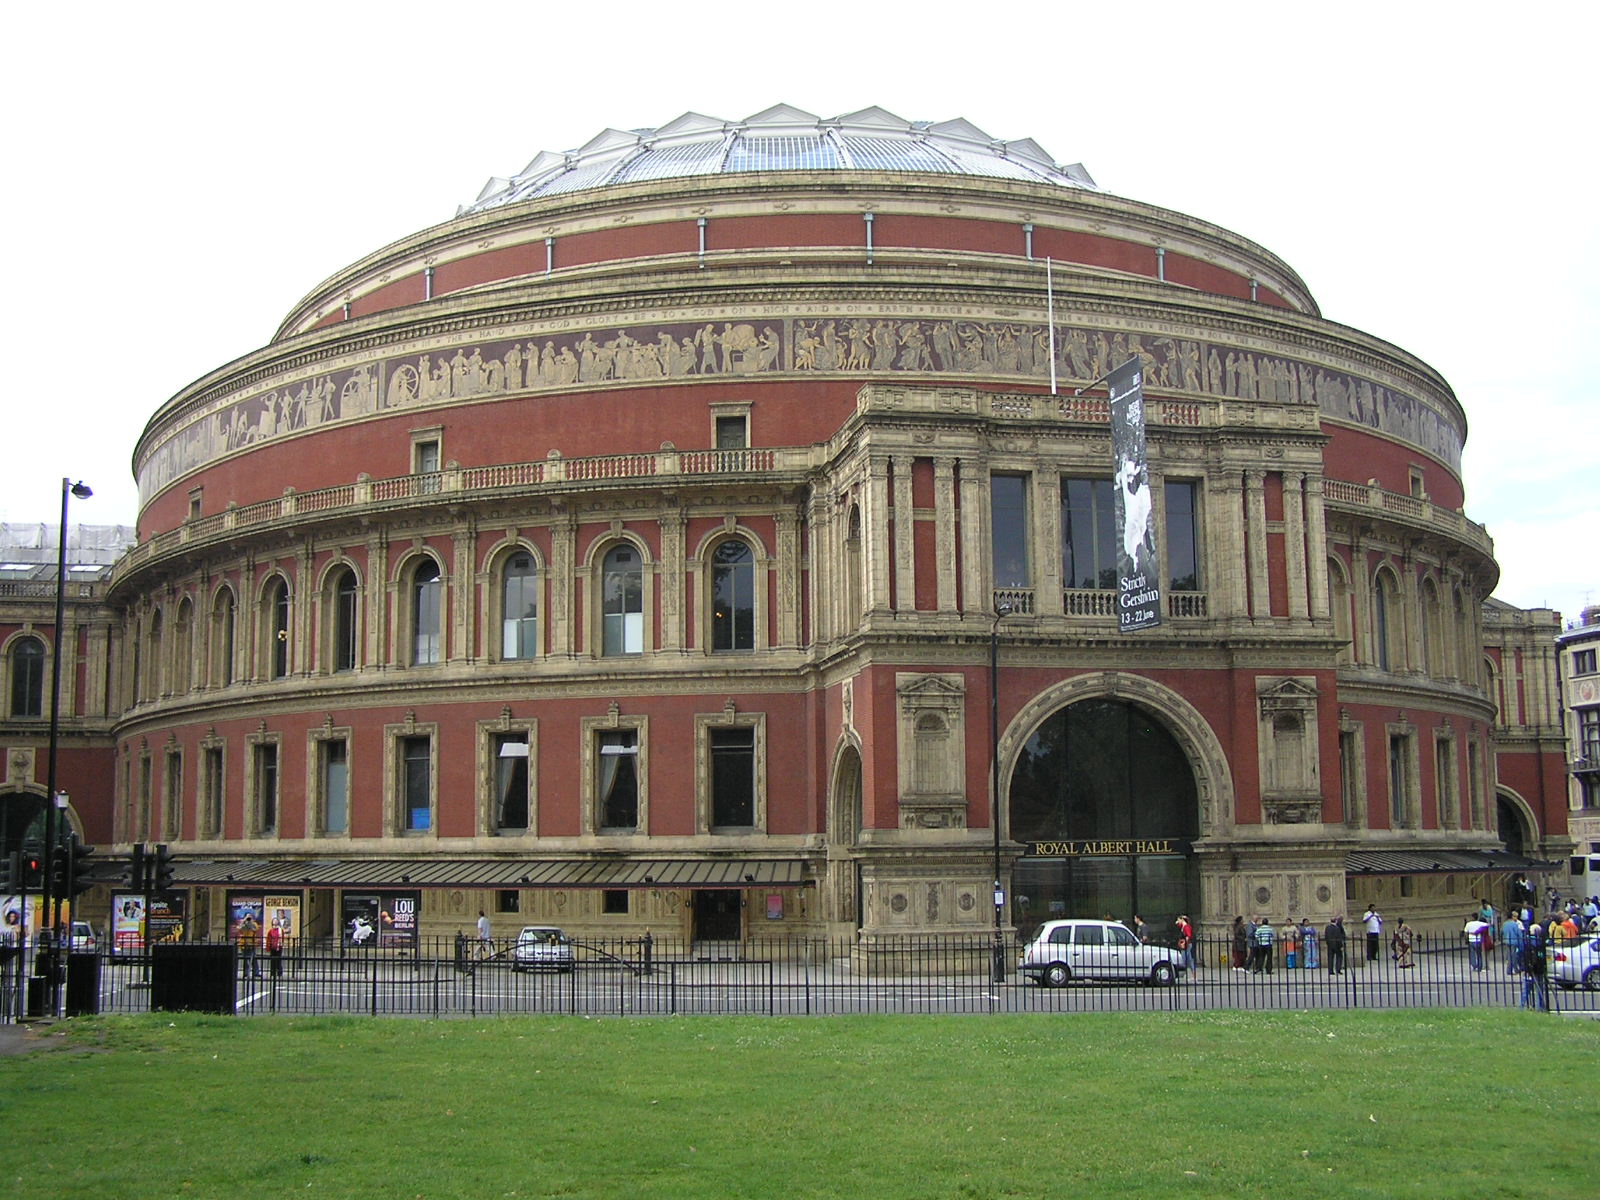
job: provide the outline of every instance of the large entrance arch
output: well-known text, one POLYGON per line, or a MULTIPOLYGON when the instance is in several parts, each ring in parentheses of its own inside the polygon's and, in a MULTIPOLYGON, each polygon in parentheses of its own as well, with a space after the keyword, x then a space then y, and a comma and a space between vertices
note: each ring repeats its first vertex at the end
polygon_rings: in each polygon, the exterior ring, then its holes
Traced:
POLYGON ((1194 766, 1181 738, 1152 707, 1120 696, 1097 695, 1068 702, 1041 719, 1015 754, 1007 790, 1011 838, 1027 847, 1013 873, 1013 920, 1024 934, 1044 920, 1061 917, 1110 917, 1130 922, 1136 913, 1147 923, 1153 938, 1166 939, 1178 914, 1199 915, 1199 868, 1192 856, 1193 843, 1201 833, 1201 804, 1194 766))

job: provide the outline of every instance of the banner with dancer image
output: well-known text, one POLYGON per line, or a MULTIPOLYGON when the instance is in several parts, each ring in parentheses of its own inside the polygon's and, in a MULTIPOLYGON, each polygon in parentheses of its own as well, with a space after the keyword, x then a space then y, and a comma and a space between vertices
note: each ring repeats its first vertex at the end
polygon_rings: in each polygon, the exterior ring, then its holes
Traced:
POLYGON ((1115 522, 1118 539, 1118 604, 1119 632, 1133 632, 1161 625, 1161 597, 1145 433, 1141 359, 1134 358, 1115 368, 1108 377, 1112 450, 1114 462, 1115 522))

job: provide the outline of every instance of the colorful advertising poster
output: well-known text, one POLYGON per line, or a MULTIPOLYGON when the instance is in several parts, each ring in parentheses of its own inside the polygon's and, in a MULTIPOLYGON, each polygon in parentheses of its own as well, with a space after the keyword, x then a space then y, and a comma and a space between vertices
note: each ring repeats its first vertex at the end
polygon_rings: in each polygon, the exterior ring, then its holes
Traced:
POLYGON ((146 934, 149 944, 181 942, 185 934, 186 897, 181 891, 154 893, 150 898, 146 914, 146 934))
POLYGON ((128 954, 140 952, 144 949, 145 915, 145 897, 139 894, 113 894, 111 904, 111 945, 113 954, 128 954))
POLYGON ((228 911, 228 940, 238 943, 241 930, 246 930, 246 921, 251 922, 247 932, 253 932, 255 945, 265 947, 266 931, 275 926, 280 930, 285 941, 292 941, 299 938, 303 931, 303 893, 265 893, 259 892, 229 892, 227 897, 228 911))
POLYGON ((1113 370, 1108 379, 1115 488, 1114 514, 1118 538, 1118 600, 1119 632, 1130 632, 1160 626, 1161 597, 1148 466, 1142 392, 1142 362, 1134 358, 1113 370))
POLYGON ((29 943, 39 926, 41 897, 29 894, 26 901, 27 912, 24 913, 22 897, 13 894, 0 898, 0 944, 13 945, 29 943))
POLYGON ((418 931, 417 917, 420 907, 420 892, 359 893, 347 892, 342 895, 341 922, 344 945, 350 949, 374 948, 416 950, 418 931))

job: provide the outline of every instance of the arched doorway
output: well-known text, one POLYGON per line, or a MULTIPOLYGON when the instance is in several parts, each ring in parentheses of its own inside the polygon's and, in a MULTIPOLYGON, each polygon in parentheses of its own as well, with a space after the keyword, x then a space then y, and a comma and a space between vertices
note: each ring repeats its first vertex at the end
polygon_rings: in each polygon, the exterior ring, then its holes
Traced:
POLYGON ((1131 923, 1135 913, 1145 920, 1154 939, 1167 940, 1178 913, 1199 914, 1199 876, 1189 851, 1199 832, 1199 803, 1194 772, 1185 750, 1166 723, 1147 707, 1118 697, 1091 697, 1061 707, 1040 722, 1016 757, 1008 792, 1011 837, 1028 848, 1013 873, 1013 920, 1024 936, 1045 919, 1108 916, 1131 923))
POLYGON ((1500 792, 1497 796, 1497 832, 1506 852, 1515 855, 1527 855, 1532 844, 1532 836, 1516 803, 1500 792))

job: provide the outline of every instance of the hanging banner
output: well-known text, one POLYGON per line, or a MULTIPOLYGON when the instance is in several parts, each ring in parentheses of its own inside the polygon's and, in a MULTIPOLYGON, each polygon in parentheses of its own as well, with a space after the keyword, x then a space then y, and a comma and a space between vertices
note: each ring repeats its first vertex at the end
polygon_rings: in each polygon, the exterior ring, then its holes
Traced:
POLYGON ((1118 537, 1118 602, 1119 632, 1130 632, 1160 626, 1161 601, 1143 408, 1141 359, 1129 359, 1108 376, 1112 449, 1115 467, 1115 520, 1118 537))

